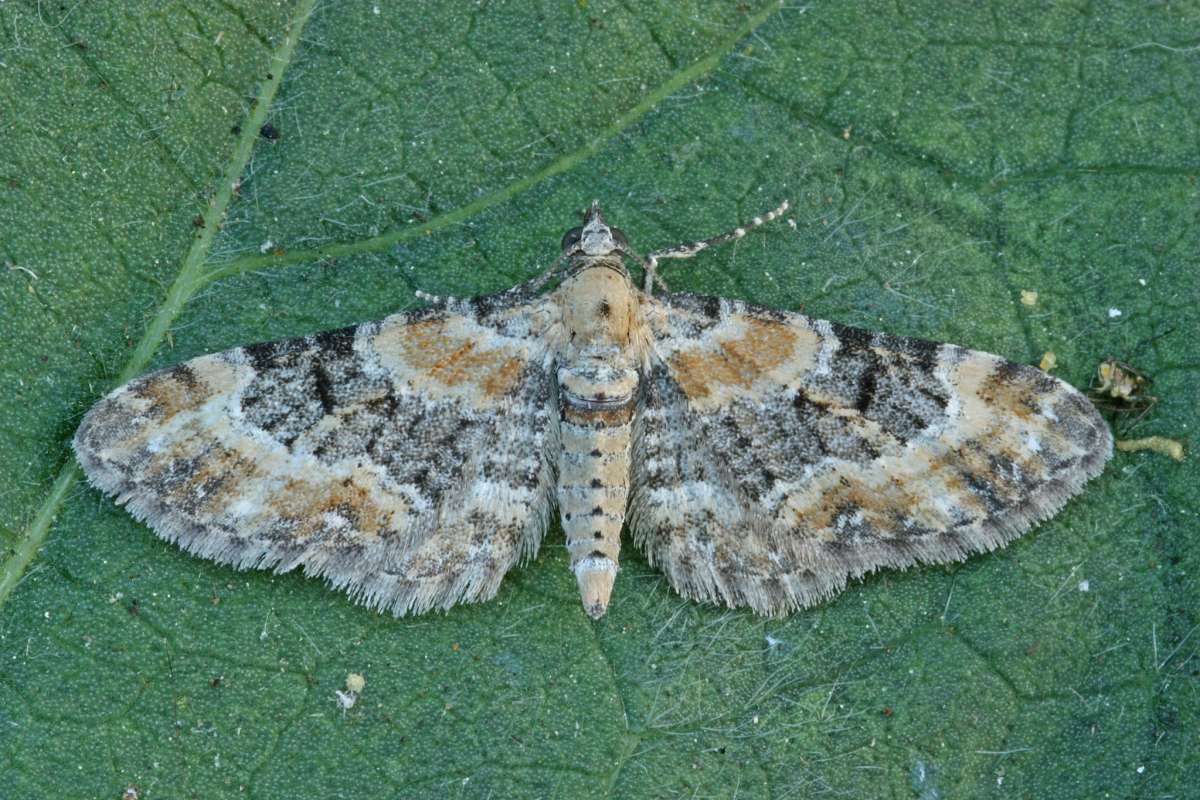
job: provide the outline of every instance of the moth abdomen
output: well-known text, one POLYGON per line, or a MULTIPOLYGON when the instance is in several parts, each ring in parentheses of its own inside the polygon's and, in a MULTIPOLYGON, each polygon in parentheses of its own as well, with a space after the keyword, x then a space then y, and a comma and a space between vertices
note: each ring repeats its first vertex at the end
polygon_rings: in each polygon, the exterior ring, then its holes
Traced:
POLYGON ((559 369, 561 445, 557 494, 572 569, 576 575, 585 609, 594 617, 600 617, 606 609, 619 562, 620 534, 624 521, 629 491, 632 426, 638 377, 635 370, 587 363, 559 369))

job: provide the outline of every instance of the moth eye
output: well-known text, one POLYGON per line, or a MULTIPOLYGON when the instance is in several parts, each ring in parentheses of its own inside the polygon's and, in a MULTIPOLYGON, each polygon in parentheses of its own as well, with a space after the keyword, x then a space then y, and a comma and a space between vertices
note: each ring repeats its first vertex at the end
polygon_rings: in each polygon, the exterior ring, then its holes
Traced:
POLYGON ((619 229, 615 228, 611 228, 611 234, 617 248, 615 249, 628 252, 629 248, 628 241, 624 233, 619 229))
POLYGON ((582 234, 582 227, 577 227, 568 231, 564 236, 561 243, 561 249, 565 252, 575 247, 580 241, 582 234))

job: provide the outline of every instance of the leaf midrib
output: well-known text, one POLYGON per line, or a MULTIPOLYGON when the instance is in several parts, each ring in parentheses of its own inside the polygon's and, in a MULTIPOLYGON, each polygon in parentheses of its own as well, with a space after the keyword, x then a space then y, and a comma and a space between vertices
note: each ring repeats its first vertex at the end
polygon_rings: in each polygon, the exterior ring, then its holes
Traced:
MULTIPOLYGON (((295 15, 289 23, 283 40, 272 55, 266 78, 262 81, 226 166, 201 216, 203 222, 186 255, 180 269, 157 312, 115 380, 117 386, 143 372, 188 300, 206 283, 203 269, 217 232, 235 194, 234 187, 249 161, 261 128, 267 118, 286 71, 293 59, 304 28, 316 4, 316 0, 301 0, 295 15)), ((13 548, 13 552, 0 569, 0 609, 4 606, 39 551, 63 503, 82 473, 73 457, 61 469, 25 534, 13 548)))

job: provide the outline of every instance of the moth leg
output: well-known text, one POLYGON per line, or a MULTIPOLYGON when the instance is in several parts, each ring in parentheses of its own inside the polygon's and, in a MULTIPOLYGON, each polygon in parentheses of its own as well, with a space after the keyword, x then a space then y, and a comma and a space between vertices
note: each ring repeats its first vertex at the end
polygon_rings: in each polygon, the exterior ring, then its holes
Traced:
POLYGON ((657 273, 657 254, 653 254, 650 258, 643 257, 627 247, 623 252, 637 261, 644 271, 644 280, 643 291, 647 294, 652 294, 655 285, 664 292, 669 292, 667 285, 657 273))
POLYGON ((677 245, 650 253, 642 262, 645 270, 644 292, 651 294, 656 283, 666 290, 665 286, 657 275, 657 264, 660 259, 683 259, 690 258, 713 246, 742 238, 750 231, 783 215, 790 207, 789 202, 785 200, 776 208, 763 215, 754 217, 749 223, 744 223, 728 231, 706 239, 677 245))
POLYGON ((505 294, 525 298, 531 297, 550 281, 562 268, 565 261, 565 256, 561 254, 548 269, 534 277, 505 291, 505 294))

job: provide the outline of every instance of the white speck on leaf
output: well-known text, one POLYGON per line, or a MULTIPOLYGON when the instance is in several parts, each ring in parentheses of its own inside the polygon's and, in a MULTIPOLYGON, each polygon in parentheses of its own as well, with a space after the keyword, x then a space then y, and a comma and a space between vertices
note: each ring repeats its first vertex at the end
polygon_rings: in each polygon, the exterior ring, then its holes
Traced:
POLYGON ((358 696, 354 691, 344 692, 340 690, 335 690, 335 696, 337 704, 342 710, 344 717, 346 711, 352 708, 356 704, 358 696))

